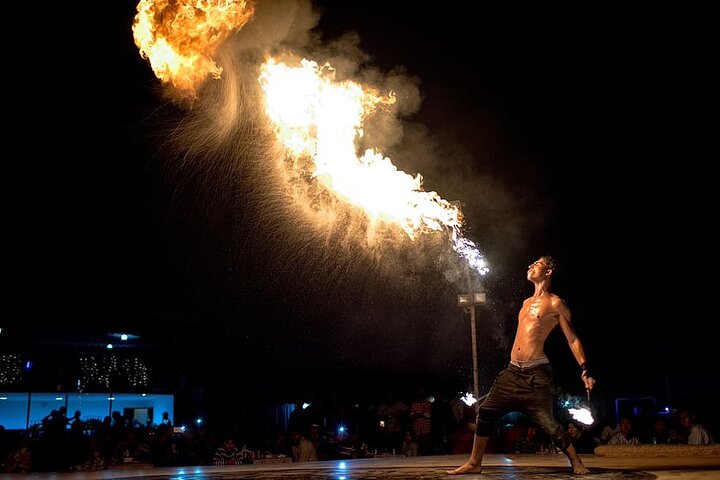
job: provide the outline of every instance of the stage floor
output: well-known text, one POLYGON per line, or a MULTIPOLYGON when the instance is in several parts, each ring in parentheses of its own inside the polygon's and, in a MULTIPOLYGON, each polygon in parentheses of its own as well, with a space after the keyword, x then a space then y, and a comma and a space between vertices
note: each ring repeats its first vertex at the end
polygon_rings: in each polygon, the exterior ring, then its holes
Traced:
POLYGON ((403 480, 417 479, 426 480, 457 478, 468 480, 478 479, 509 480, 571 479, 584 478, 591 480, 609 479, 620 480, 720 480, 720 457, 670 458, 610 458, 591 455, 580 455, 584 463, 592 472, 584 477, 573 475, 564 455, 498 455, 489 454, 485 456, 483 473, 450 477, 445 471, 457 467, 467 459, 466 455, 451 455, 405 458, 400 457, 286 464, 155 468, 148 466, 129 466, 94 472, 12 474, 0 475, 2 479, 122 479, 151 478, 159 480, 218 480, 369 480, 380 479, 403 480))

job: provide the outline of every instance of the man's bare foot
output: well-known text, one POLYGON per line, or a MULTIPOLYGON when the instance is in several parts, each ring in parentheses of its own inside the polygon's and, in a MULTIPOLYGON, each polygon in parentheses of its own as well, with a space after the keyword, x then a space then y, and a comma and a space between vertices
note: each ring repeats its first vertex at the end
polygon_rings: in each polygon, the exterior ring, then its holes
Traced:
POLYGON ((572 465, 573 471, 574 474, 583 475, 588 474, 590 470, 581 463, 576 463, 572 465))
POLYGON ((478 465, 473 464, 468 462, 455 469, 445 472, 450 475, 456 475, 468 473, 481 473, 482 467, 478 465))
POLYGON ((567 457, 571 464, 574 474, 583 475, 589 473, 589 471, 584 465, 577 453, 574 446, 571 444, 564 453, 565 453, 567 457))

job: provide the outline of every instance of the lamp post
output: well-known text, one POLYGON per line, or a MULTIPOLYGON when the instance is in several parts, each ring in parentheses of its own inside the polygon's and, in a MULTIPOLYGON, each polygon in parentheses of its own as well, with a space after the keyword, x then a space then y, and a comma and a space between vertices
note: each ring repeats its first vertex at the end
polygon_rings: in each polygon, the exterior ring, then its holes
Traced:
MULTIPOLYGON (((467 286, 467 294, 458 294, 458 306, 468 308, 470 313, 471 327, 472 354, 473 372, 473 394, 476 399, 479 399, 478 367, 477 350, 476 313, 475 305, 484 305, 486 302, 486 296, 484 292, 474 292, 472 278, 472 270, 469 261, 466 266, 467 286)), ((462 214, 462 203, 458 200, 450 202, 457 207, 458 211, 462 214)))
POLYGON ((458 294, 458 306, 469 308, 471 324, 472 357, 473 371, 473 394, 476 399, 479 398, 478 365, 477 350, 476 315, 475 305, 484 305, 486 302, 486 294, 482 292, 474 292, 469 271, 468 274, 468 294, 458 294))

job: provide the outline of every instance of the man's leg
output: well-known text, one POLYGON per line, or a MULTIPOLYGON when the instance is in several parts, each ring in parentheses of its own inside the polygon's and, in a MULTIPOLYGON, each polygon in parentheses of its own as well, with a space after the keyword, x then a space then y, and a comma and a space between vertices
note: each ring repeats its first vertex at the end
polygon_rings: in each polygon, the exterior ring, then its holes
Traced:
POLYGON ((570 462, 575 474, 586 474, 590 472, 584 465, 577 453, 568 434, 554 417, 553 409, 552 384, 552 368, 544 365, 532 369, 534 375, 531 376, 529 386, 534 391, 527 399, 524 411, 532 421, 539 425, 550 437, 556 446, 561 449, 570 462))
POLYGON ((506 368, 497 375, 491 388, 482 404, 478 408, 476 420, 476 431, 474 437, 473 448, 469 458, 465 463, 456 469, 447 471, 451 475, 467 473, 480 473, 482 466, 482 461, 490 436, 493 432, 494 426, 498 419, 508 411, 516 410, 517 406, 513 403, 515 398, 513 387, 516 377, 506 368))
POLYGON ((571 464, 573 469, 573 473, 578 474, 585 474, 589 473, 589 468, 585 467, 583 463, 577 454, 576 450, 573 444, 571 442, 568 447, 562 450, 565 454, 569 460, 571 464))
POLYGON ((469 473, 480 473, 482 469, 482 460, 487 444, 489 437, 481 437, 477 435, 474 435, 473 449, 468 460, 461 466, 455 469, 446 472, 450 475, 455 475, 469 473))
POLYGON ((584 465, 582 461, 579 457, 575 448, 568 434, 550 413, 543 412, 543 414, 535 417, 545 431, 550 437, 554 443, 566 456, 570 462, 575 474, 586 474, 590 472, 584 465))
POLYGON ((587 474, 589 471, 577 454, 576 450, 568 434, 557 421, 549 410, 545 409, 538 410, 536 409, 530 409, 525 412, 531 420, 540 426, 552 440, 555 445, 566 455, 571 464, 575 474, 587 474))

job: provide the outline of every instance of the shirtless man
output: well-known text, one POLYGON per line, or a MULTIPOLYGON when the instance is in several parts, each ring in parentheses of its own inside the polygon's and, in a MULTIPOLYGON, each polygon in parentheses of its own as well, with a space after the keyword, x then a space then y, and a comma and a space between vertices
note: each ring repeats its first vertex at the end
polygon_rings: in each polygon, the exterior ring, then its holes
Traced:
POLYGON ((508 412, 515 411, 524 413, 547 433, 568 458, 575 474, 585 474, 589 472, 580 459, 569 436, 553 416, 553 371, 544 351, 544 344, 551 331, 559 325, 575 358, 582 369, 581 377, 587 390, 592 390, 595 381, 588 369, 584 349, 573 327, 569 308, 561 298, 551 292, 551 278, 556 265, 550 256, 543 256, 528 267, 527 279, 534 284, 534 294, 524 301, 518 316, 518 326, 511 354, 510 365, 498 374, 488 395, 478 408, 476 433, 471 454, 467 462, 455 469, 446 472, 451 475, 480 472, 482 468, 482 459, 495 422, 508 412))

